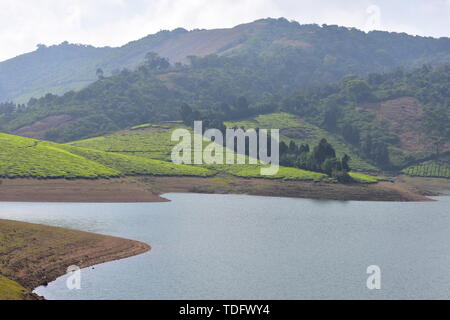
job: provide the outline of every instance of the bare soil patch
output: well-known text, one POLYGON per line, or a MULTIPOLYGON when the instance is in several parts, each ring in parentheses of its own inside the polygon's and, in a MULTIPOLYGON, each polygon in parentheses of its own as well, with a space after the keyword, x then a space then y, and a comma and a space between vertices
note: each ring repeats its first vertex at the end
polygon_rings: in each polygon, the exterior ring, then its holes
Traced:
POLYGON ((423 194, 429 194, 431 190, 450 190, 450 179, 442 178, 415 177, 404 175, 401 176, 397 177, 396 181, 407 185, 413 188, 419 192, 423 194))
POLYGON ((67 125, 76 121, 72 116, 63 114, 61 115, 50 116, 44 119, 37 121, 30 125, 22 127, 14 131, 13 134, 20 136, 43 140, 45 138, 45 134, 48 130, 52 129, 56 129, 67 125))
POLYGON ((262 179, 249 179, 239 178, 227 175, 220 175, 213 177, 204 178, 196 177, 161 177, 145 176, 116 179, 80 180, 47 180, 25 179, 4 179, 0 185, 0 201, 23 202, 96 202, 117 203, 148 202, 163 202, 169 200, 162 198, 161 194, 173 192, 178 193, 240 194, 332 200, 381 201, 431 201, 425 196, 436 195, 418 188, 403 181, 391 182, 382 182, 375 184, 345 184, 305 181, 293 181, 262 179))
POLYGON ((230 176, 220 176, 211 178, 202 178, 188 177, 184 178, 168 177, 140 177, 139 180, 150 187, 153 190, 161 194, 170 192, 187 193, 234 194, 243 194, 265 196, 304 198, 330 200, 378 201, 434 201, 426 197, 432 193, 425 194, 411 187, 404 183, 382 182, 375 184, 345 184, 303 181, 291 181, 260 179, 247 179, 237 178, 230 176))

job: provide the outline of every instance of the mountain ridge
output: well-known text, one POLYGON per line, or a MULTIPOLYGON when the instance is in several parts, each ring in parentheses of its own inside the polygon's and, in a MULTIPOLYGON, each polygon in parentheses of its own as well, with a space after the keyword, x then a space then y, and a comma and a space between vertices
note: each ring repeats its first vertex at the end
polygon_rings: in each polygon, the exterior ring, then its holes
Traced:
POLYGON ((71 90, 78 90, 95 81, 97 68, 102 68, 108 75, 124 68, 133 69, 140 64, 148 52, 153 51, 175 63, 186 63, 188 55, 203 56, 214 54, 229 56, 247 54, 269 57, 278 51, 298 49, 304 51, 306 56, 319 54, 329 65, 345 59, 346 55, 354 55, 357 63, 361 60, 365 47, 376 54, 366 58, 374 63, 374 71, 382 71, 383 67, 409 66, 424 63, 437 64, 450 61, 450 39, 413 36, 402 33, 394 33, 379 31, 365 32, 350 28, 326 25, 300 24, 296 22, 290 22, 284 18, 274 19, 269 18, 238 25, 232 28, 189 31, 179 28, 169 31, 165 30, 128 43, 119 47, 96 47, 85 45, 76 45, 65 42, 61 44, 48 47, 40 45, 37 50, 0 63, 0 101, 12 100, 22 103, 27 102, 29 98, 42 96, 47 93, 62 94, 71 90), (340 52, 337 58, 331 48, 337 48, 340 52), (407 61, 402 65, 403 60, 407 61))

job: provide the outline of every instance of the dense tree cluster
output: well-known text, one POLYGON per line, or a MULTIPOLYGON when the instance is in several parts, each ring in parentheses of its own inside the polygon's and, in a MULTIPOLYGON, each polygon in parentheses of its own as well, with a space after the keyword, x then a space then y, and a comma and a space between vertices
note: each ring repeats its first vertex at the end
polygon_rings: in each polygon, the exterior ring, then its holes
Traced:
POLYGON ((326 173, 328 175, 335 178, 339 181, 345 183, 351 182, 352 180, 348 173, 351 169, 349 165, 350 157, 345 154, 341 159, 337 159, 335 150, 329 142, 325 139, 322 139, 318 145, 311 150, 308 144, 297 145, 294 141, 290 141, 289 146, 284 142, 280 142, 280 164, 284 166, 295 167, 306 170, 326 173))
POLYGON ((424 114, 424 118, 422 124, 422 129, 427 140, 427 141, 433 145, 436 151, 437 159, 439 156, 443 146, 450 140, 450 110, 449 105, 447 100, 447 105, 435 105, 427 106, 424 114))
POLYGON ((180 111, 181 117, 183 122, 186 126, 193 127, 195 121, 202 121, 203 125, 203 131, 210 129, 216 129, 220 130, 225 135, 226 127, 223 121, 214 114, 207 113, 203 114, 197 110, 195 111, 187 104, 183 104, 180 111))
POLYGON ((374 121, 374 115, 368 111, 357 107, 365 103, 382 102, 386 100, 407 96, 415 97, 425 105, 423 127, 423 133, 438 151, 445 142, 449 141, 450 111, 450 65, 445 65, 433 68, 425 65, 411 72, 405 72, 400 69, 388 73, 380 74, 371 73, 365 80, 353 75, 346 76, 338 83, 308 90, 304 90, 281 100, 279 109, 299 115, 329 131, 340 135, 357 150, 362 157, 385 169, 390 169, 394 168, 390 158, 389 147, 397 142, 398 138, 381 124, 374 121))

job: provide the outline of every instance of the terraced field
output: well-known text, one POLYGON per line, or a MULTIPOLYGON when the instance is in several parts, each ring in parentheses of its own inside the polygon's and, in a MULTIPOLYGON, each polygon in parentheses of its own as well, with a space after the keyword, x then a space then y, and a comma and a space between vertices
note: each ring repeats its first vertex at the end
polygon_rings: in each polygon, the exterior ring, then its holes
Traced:
POLYGON ((411 176, 424 177, 450 178, 450 161, 440 160, 442 161, 430 160, 432 161, 427 161, 417 165, 411 166, 403 170, 402 172, 407 174, 411 176))
POLYGON ((142 130, 136 129, 132 132, 113 134, 115 135, 104 136, 70 143, 67 145, 104 151, 110 153, 117 153, 138 156, 151 159, 156 159, 170 162, 172 149, 177 143, 171 141, 171 132, 167 129, 159 128, 155 130, 147 131, 144 126, 142 130))
POLYGON ((93 161, 71 153, 63 149, 59 148, 57 144, 0 133, 0 176, 13 178, 22 177, 47 178, 88 178, 113 177, 120 176, 120 172, 93 161))
POLYGON ((109 178, 127 175, 186 176, 209 176, 215 174, 211 171, 203 168, 180 165, 176 165, 172 163, 132 156, 74 147, 67 145, 61 145, 54 143, 4 134, 0 134, 0 176, 12 178, 24 177, 41 178, 109 178))
POLYGON ((61 148, 70 152, 101 164, 107 167, 117 171, 126 176, 141 175, 174 176, 210 176, 215 173, 210 170, 194 166, 178 165, 171 162, 164 161, 134 156, 133 155, 116 153, 84 148, 80 147, 75 147, 67 145, 62 145, 61 148))

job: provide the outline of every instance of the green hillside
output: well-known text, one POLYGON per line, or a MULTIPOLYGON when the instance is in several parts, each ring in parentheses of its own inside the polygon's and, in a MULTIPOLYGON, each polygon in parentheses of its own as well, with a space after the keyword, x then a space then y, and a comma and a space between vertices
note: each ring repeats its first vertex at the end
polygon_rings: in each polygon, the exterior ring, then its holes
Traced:
POLYGON ((104 178, 117 177, 125 175, 149 175, 172 176, 208 176, 214 174, 207 169, 173 164, 169 162, 147 159, 126 155, 108 153, 100 151, 61 145, 54 143, 4 134, 0 134, 0 176, 12 178, 19 177, 48 178, 104 178))
MULTIPOLYGON (((85 148, 99 150, 108 153, 118 154, 146 159, 153 159, 165 161, 170 161, 172 149, 177 143, 171 141, 171 134, 173 129, 183 127, 179 124, 175 123, 169 123, 165 125, 153 125, 149 124, 137 126, 131 130, 115 134, 70 143, 65 146, 74 146, 80 148, 85 148)), ((276 175, 270 176, 261 176, 260 171, 262 165, 208 165, 204 164, 194 167, 201 167, 219 173, 229 174, 240 177, 294 180, 313 180, 317 181, 322 180, 327 181, 331 180, 328 176, 322 173, 308 171, 295 168, 280 167, 279 171, 276 175)), ((377 182, 378 178, 362 174, 355 175, 355 179, 362 182, 377 182)), ((298 125, 296 118, 287 114, 273 114, 274 118, 285 118, 292 121, 292 125, 298 125)), ((262 121, 271 117, 269 116, 262 116, 262 121)), ((204 142, 204 146, 208 145, 211 142, 204 142)), ((365 164, 366 167, 371 168, 370 164, 365 164)))
MULTIPOLYGON (((180 65, 169 67, 164 59, 154 55, 149 55, 143 65, 134 71, 123 71, 119 75, 103 79, 78 92, 70 92, 60 96, 48 95, 41 99, 32 101, 26 106, 0 102, 0 130, 17 135, 59 142, 68 142, 119 131, 128 128, 153 130, 153 142, 141 141, 147 139, 138 129, 132 132, 136 136, 121 138, 109 145, 117 152, 128 154, 132 151, 139 157, 150 153, 152 159, 167 160, 167 147, 158 136, 158 125, 138 126, 143 123, 159 123, 176 124, 179 119, 190 126, 193 120, 207 120, 221 126, 227 121, 231 125, 281 129, 282 140, 287 143, 291 141, 315 145, 323 138, 330 141, 340 158, 344 153, 351 157, 351 166, 356 170, 366 171, 380 169, 397 172, 425 161, 435 159, 434 155, 450 149, 450 120, 449 87, 450 65, 442 65, 434 68, 425 65, 410 72, 400 70, 379 74, 371 73, 365 79, 354 75, 345 76, 339 82, 320 87, 301 90, 291 94, 281 94, 292 79, 276 72, 283 65, 269 62, 270 68, 244 68, 249 62, 243 57, 226 57, 210 56, 203 58, 192 58, 192 66, 180 65), (132 150, 135 144, 139 150, 132 150)), ((135 172, 127 168, 125 172, 135 172)))
MULTIPOLYGON (((139 129, 124 133, 115 134, 71 143, 68 145, 73 146, 100 150, 104 152, 136 157, 144 159, 155 159, 165 161, 171 161, 171 154, 173 147, 178 143, 171 141, 172 130, 176 127, 153 126, 147 125, 139 129), (147 130, 150 126, 151 130, 147 130)), ((197 165, 192 167, 197 168, 201 167, 212 171, 216 173, 225 173, 240 177, 257 178, 263 178, 260 173, 261 165, 224 165, 205 165, 197 165)), ((263 177, 271 179, 306 180, 319 180, 328 179, 325 174, 307 171, 294 168, 284 168, 282 167, 276 175, 263 177)), ((204 146, 208 145, 208 142, 204 142, 204 146)))
POLYGON ((178 165, 170 162, 144 158, 125 154, 114 153, 65 145, 61 145, 60 148, 90 160, 94 161, 119 172, 123 175, 131 176, 136 175, 178 176, 210 176, 214 174, 212 171, 202 168, 192 166, 178 165))
POLYGON ((280 139, 288 144, 292 140, 299 144, 317 145, 321 139, 325 138, 332 144, 336 151, 339 158, 343 158, 344 154, 348 154, 351 158, 350 164, 353 170, 366 171, 374 171, 378 170, 376 167, 361 159, 354 151, 351 145, 348 144, 337 136, 330 133, 293 115, 286 113, 277 113, 273 114, 262 115, 243 121, 227 122, 228 127, 238 126, 237 127, 269 129, 276 128, 280 129, 280 139))
MULTIPOLYGON (((170 130, 165 130, 156 135, 150 134, 121 134, 84 141, 74 143, 70 145, 62 145, 54 143, 4 134, 0 134, 0 177, 17 178, 21 177, 44 178, 64 178, 68 179, 81 178, 110 178, 122 176, 148 175, 161 176, 197 176, 202 177, 211 176, 218 173, 226 173, 241 177, 262 177, 259 173, 261 166, 245 165, 209 165, 199 166, 177 165, 170 162, 170 153, 174 143, 170 142, 170 130), (106 152, 101 149, 110 151, 115 147, 119 147, 122 152, 106 152), (152 150, 159 150, 157 154, 153 153, 152 150), (79 145, 91 147, 90 148, 80 147, 79 145), (165 148, 159 149, 163 143, 165 148)), ((279 174, 267 178, 276 179, 280 178, 298 180, 318 180, 327 179, 324 174, 289 168, 281 168, 279 174)))
POLYGON ((68 152, 60 148, 56 144, 32 139, 19 137, 6 134, 0 134, 0 176, 5 177, 12 177, 59 178, 87 178, 110 177, 120 176, 120 172, 95 162, 74 154, 68 152))
MULTIPOLYGON (((187 102, 196 111, 223 120, 243 119, 257 115, 283 111, 296 115, 315 127, 306 128, 310 137, 326 135, 336 137, 334 144, 339 145, 342 139, 366 159, 385 169, 400 169, 412 163, 401 160, 409 158, 413 152, 430 152, 434 148, 423 139, 422 120, 424 116, 433 115, 433 109, 444 111, 442 115, 434 118, 443 120, 445 127, 448 107, 448 77, 450 73, 449 65, 433 68, 423 67, 408 73, 400 71, 383 74, 371 74, 365 79, 349 76, 332 85, 300 91, 294 94, 277 95, 291 79, 281 76, 275 77, 276 72, 259 68, 247 69, 241 65, 245 60, 227 58, 207 57, 197 61, 193 67, 172 67, 167 71, 153 68, 155 63, 163 63, 156 57, 134 72, 128 71, 114 77, 103 79, 78 92, 73 92, 60 96, 49 95, 41 99, 30 102, 26 107, 0 103, 0 130, 13 134, 60 142, 68 142, 96 136, 141 124, 180 119, 180 107, 187 102)), ((295 139, 299 132, 286 128, 285 135, 295 139)), ((356 167, 364 168, 363 164, 354 163, 356 167)), ((280 64, 274 64, 271 68, 279 68, 280 64)))
MULTIPOLYGON (((281 167, 276 175, 270 176, 261 176, 262 164, 250 165, 247 158, 246 164, 238 165, 215 164, 209 165, 176 165, 171 162, 171 154, 173 147, 178 143, 170 141, 173 129, 180 128, 190 129, 177 122, 167 122, 169 123, 141 125, 126 131, 119 132, 115 134, 65 144, 61 144, 16 136, 0 133, 0 177, 17 178, 21 177, 42 178, 64 178, 68 179, 83 178, 111 178, 123 176, 151 175, 156 176, 191 176, 206 177, 218 174, 227 174, 239 177, 296 180, 333 181, 330 177, 323 173, 309 171, 296 168, 281 167)), ((302 128, 302 123, 291 114, 277 114, 258 117, 259 124, 275 121, 271 125, 279 125, 277 119, 292 128, 302 128)), ((360 174, 352 173, 355 179, 362 182, 376 182, 378 178, 360 174)), ((204 141, 205 148, 211 142, 204 141)), ((228 149, 224 152, 233 152, 228 149)))

